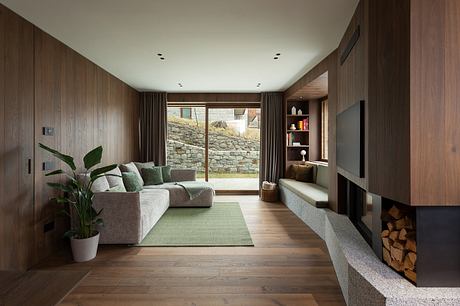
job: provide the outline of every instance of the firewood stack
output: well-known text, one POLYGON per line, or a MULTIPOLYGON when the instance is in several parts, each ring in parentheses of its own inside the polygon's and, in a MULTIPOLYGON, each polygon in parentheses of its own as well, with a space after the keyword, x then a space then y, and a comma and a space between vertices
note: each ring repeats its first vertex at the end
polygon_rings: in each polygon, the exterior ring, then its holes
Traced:
POLYGON ((384 210, 382 212, 382 220, 384 224, 381 235, 383 246, 383 258, 386 263, 396 271, 404 274, 404 276, 416 284, 416 257, 417 259, 416 244, 415 221, 409 210, 401 209, 394 205, 388 211, 384 210))

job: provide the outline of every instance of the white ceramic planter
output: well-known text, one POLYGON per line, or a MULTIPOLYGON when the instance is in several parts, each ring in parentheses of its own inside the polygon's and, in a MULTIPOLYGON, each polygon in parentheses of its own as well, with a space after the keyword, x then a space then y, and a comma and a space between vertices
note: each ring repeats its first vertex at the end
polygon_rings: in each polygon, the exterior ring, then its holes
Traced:
POLYGON ((98 232, 95 236, 85 239, 79 239, 71 238, 71 247, 73 255, 74 261, 79 262, 85 262, 91 260, 95 258, 97 253, 99 238, 100 234, 98 232))

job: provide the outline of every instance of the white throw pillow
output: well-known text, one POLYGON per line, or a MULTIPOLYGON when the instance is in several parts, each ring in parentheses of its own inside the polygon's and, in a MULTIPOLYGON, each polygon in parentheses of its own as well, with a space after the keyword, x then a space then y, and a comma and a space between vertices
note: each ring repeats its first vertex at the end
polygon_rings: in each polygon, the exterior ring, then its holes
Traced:
POLYGON ((131 163, 125 164, 120 165, 120 170, 123 172, 131 172, 135 173, 138 179, 142 186, 144 185, 144 182, 140 173, 138 169, 134 163, 132 161, 131 163))
POLYGON ((123 181, 122 176, 122 174, 119 168, 118 167, 106 173, 106 177, 110 187, 111 188, 118 186, 123 190, 126 191, 123 181), (111 176, 113 175, 118 175, 116 176, 111 176))
MULTIPOLYGON (((91 189, 92 192, 104 192, 110 189, 110 186, 108 181, 106 177, 104 176, 99 178, 94 181, 92 186, 91 189)), ((82 173, 78 175, 78 180, 84 184, 87 184, 89 180, 89 174, 82 173)))

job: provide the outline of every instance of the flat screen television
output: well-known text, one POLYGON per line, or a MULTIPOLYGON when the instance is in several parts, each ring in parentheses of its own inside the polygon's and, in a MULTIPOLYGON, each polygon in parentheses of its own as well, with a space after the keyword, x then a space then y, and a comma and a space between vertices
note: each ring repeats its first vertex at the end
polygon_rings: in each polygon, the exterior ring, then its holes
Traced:
POLYGON ((359 177, 364 177, 364 101, 359 102, 354 104, 347 109, 337 115, 336 120, 336 133, 337 165, 341 168, 359 177))

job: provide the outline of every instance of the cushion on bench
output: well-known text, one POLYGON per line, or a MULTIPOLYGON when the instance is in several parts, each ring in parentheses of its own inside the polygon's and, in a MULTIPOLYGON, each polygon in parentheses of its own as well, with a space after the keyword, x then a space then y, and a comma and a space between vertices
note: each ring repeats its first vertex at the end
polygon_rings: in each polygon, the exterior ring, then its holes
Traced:
POLYGON ((303 199, 310 204, 316 207, 321 208, 328 208, 328 190, 325 188, 317 184, 300 182, 292 179, 280 179, 279 183, 281 187, 285 187, 303 199))

